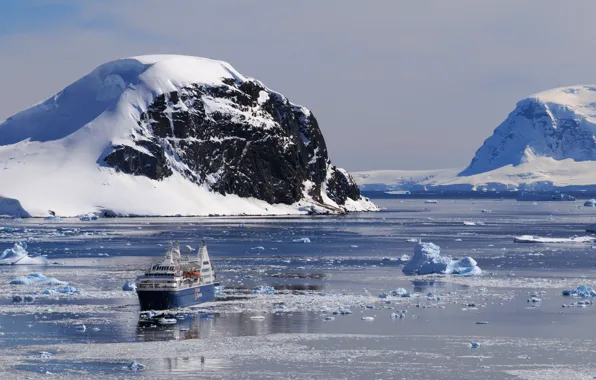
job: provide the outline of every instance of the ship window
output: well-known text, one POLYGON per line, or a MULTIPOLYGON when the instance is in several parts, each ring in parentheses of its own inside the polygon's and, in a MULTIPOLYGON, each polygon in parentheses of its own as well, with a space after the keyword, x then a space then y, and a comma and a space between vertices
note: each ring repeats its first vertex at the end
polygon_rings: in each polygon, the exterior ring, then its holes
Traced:
POLYGON ((209 263, 209 261, 205 261, 204 260, 203 265, 208 265, 209 263))

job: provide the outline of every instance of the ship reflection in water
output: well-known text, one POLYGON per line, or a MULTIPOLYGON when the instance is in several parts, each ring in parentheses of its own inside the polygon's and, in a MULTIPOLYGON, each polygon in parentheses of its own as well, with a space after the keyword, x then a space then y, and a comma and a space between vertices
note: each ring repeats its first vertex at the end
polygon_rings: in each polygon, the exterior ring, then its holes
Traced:
POLYGON ((206 313, 184 314, 172 314, 167 313, 163 314, 158 314, 149 321, 140 316, 137 326, 137 335, 139 340, 148 342, 153 341, 182 340, 191 339, 202 339, 211 337, 213 330, 215 315, 206 313), (174 323, 163 324, 159 322, 164 316, 169 319, 171 318, 176 319, 174 323))
POLYGON ((216 313, 160 314, 153 318, 154 323, 148 323, 147 320, 139 319, 137 326, 136 333, 138 341, 158 341, 200 339, 237 336, 254 336, 278 333, 321 333, 322 319, 318 313, 310 312, 284 313, 254 313, 244 312, 238 313, 220 314, 216 313), (168 318, 175 318, 176 322, 169 324, 163 324, 157 323, 164 315, 168 318), (256 315, 263 315, 265 319, 255 320, 250 318, 256 315))

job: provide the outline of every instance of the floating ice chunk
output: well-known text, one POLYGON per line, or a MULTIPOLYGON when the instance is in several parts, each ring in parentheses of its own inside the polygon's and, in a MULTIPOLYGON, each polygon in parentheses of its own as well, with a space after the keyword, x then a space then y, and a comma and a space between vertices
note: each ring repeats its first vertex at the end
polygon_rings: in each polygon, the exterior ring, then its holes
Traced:
POLYGON ((127 367, 128 369, 134 371, 141 371, 145 369, 147 367, 143 364, 139 363, 135 361, 134 361, 127 365, 127 367))
POLYGON ((16 278, 9 283, 12 285, 30 285, 34 284, 53 285, 68 285, 68 282, 61 281, 54 278, 48 278, 42 274, 38 273, 33 273, 26 276, 20 276, 16 278))
POLYGON ((80 325, 75 326, 75 329, 80 332, 85 332, 86 330, 86 326, 84 324, 80 324, 80 325))
POLYGON ((483 213, 491 213, 492 211, 488 209, 484 209, 480 211, 483 213))
POLYGON ((476 223, 475 222, 465 221, 462 223, 467 226, 476 226, 476 223))
POLYGON ((405 296, 403 295, 408 294, 408 291, 406 289, 402 288, 399 288, 391 292, 391 295, 396 296, 405 296))
POLYGON ((379 293, 378 298, 384 299, 391 298, 389 297, 391 296, 386 293, 379 293))
POLYGON ((89 221, 98 220, 98 216, 92 213, 89 213, 85 214, 79 215, 79 220, 84 221, 89 221))
POLYGON ((361 317, 362 320, 369 321, 373 321, 374 319, 374 317, 370 316, 365 316, 361 317))
POLYGON ((39 358, 43 360, 50 359, 52 358, 52 354, 48 352, 43 351, 39 353, 39 358))
POLYGON ((22 297, 18 295, 14 295, 12 298, 12 302, 19 303, 23 301, 23 298, 22 297))
POLYGON ((474 259, 468 257, 458 260, 454 260, 448 256, 442 256, 440 253, 440 247, 432 243, 423 243, 421 242, 416 245, 412 259, 406 264, 402 270, 405 275, 443 274, 477 275, 481 274, 481 270, 474 259))
POLYGON ((297 243, 311 243, 311 240, 307 237, 303 237, 305 238, 301 238, 292 240, 292 242, 297 243))
POLYGON ((48 295, 52 295, 58 293, 71 295, 80 293, 80 290, 71 286, 65 286, 65 287, 57 289, 48 289, 42 292, 42 294, 48 295))
POLYGON ((480 347, 479 343, 475 342, 471 342, 470 344, 471 348, 478 348, 480 347))
POLYGON ((513 241, 517 243, 588 243, 595 242, 596 238, 591 236, 576 236, 569 238, 558 238, 542 237, 531 235, 522 235, 524 236, 514 237, 513 241))
POLYGON ((428 204, 436 204, 439 202, 436 200, 425 200, 425 202, 423 203, 428 204))
POLYGON ((399 319, 397 318, 402 319, 406 317, 407 316, 403 313, 392 313, 391 316, 391 318, 399 319))
POLYGON ((528 303, 532 302, 530 303, 538 303, 542 302, 542 299, 541 299, 537 297, 532 297, 527 300, 528 303))
POLYGON ((262 246, 259 246, 251 248, 251 250, 265 250, 265 247, 262 246))
POLYGON ((252 293, 255 294, 267 294, 271 295, 275 294, 275 290, 273 287, 269 286, 262 285, 254 288, 253 287, 252 293))
POLYGON ((596 207, 596 199, 590 199, 586 201, 585 200, 584 206, 587 207, 596 207))
POLYGON ((253 320, 264 320, 265 318, 265 316, 259 315, 254 315, 256 316, 251 316, 250 319, 253 320))
POLYGON ((591 287, 583 285, 581 285, 577 287, 577 288, 569 290, 563 290, 562 293, 563 296, 590 297, 596 297, 596 291, 591 288, 591 287))
POLYGON ((329 316, 328 316, 323 319, 326 321, 331 321, 335 320, 335 317, 329 316))
POLYGON ((48 265, 48 259, 43 256, 30 256, 27 250, 27 244, 24 242, 16 242, 13 247, 5 250, 0 256, 0 265, 48 265))
POLYGON ((410 238, 405 241, 415 243, 419 242, 419 239, 415 238, 410 238))
POLYGON ((476 324, 481 325, 487 325, 491 323, 487 321, 486 321, 477 321, 476 324))
POLYGON ((470 275, 479 275, 482 273, 481 268, 477 266, 477 262, 471 257, 466 257, 459 260, 454 260, 448 265, 445 273, 449 274, 470 275))
POLYGON ((411 259, 409 255, 405 254, 404 254, 400 257, 400 261, 402 262, 406 262, 410 260, 411 259))
POLYGON ((122 288, 123 291, 136 291, 136 285, 134 281, 129 280, 127 281, 126 281, 122 288))

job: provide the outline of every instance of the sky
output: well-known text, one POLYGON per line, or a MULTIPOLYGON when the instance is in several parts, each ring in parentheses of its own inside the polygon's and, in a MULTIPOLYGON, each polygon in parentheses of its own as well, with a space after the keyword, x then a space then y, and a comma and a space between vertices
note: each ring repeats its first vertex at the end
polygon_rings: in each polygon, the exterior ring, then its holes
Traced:
POLYGON ((594 37, 596 33, 596 0, 578 0, 567 2, 556 0, 415 0, 304 0, 296 1, 262 0, 0 0, 0 120, 48 98, 101 64, 114 59, 145 54, 167 53, 200 56, 227 61, 243 74, 260 80, 270 88, 311 109, 319 122, 334 163, 349 170, 465 168, 484 141, 515 107, 516 102, 533 93, 560 86, 596 83, 594 37))

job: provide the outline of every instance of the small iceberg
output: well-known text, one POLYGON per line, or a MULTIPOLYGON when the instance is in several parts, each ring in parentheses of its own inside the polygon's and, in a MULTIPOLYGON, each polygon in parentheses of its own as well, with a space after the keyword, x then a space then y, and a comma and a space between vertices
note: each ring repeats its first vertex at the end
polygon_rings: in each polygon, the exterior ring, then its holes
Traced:
POLYGON ((0 256, 0 265, 48 265, 48 259, 43 256, 32 256, 28 254, 27 248, 27 244, 24 242, 16 242, 13 247, 5 250, 0 256))
POLYGON ((581 285, 577 287, 577 288, 569 290, 563 290, 562 293, 563 296, 588 297, 596 297, 596 291, 592 289, 593 288, 588 286, 582 285, 581 285))
POLYGON ((307 237, 303 237, 305 238, 301 238, 292 240, 292 242, 297 243, 311 243, 311 240, 307 237))
POLYGON ((531 235, 524 235, 522 236, 514 237, 513 240, 516 243, 541 243, 545 244, 562 243, 590 243, 595 241, 596 239, 595 237, 587 236, 576 236, 569 238, 560 238, 542 237, 531 235))
POLYGON ((135 282, 130 280, 126 281, 122 288, 123 291, 136 291, 137 288, 135 282))
POLYGON ((255 294, 267 294, 271 295, 275 294, 275 290, 273 287, 269 286, 262 285, 252 289, 252 293, 255 294))
POLYGON ((79 220, 84 221, 91 221, 98 220, 98 216, 92 213, 86 213, 88 214, 83 214, 78 216, 79 220))
POLYGON ((143 364, 139 363, 135 361, 134 361, 129 364, 128 364, 127 368, 132 371, 141 371, 145 369, 147 367, 143 364))
POLYGON ((416 245, 412 259, 406 264, 402 270, 405 275, 444 274, 475 275, 480 275, 482 272, 473 258, 467 257, 459 260, 455 260, 448 256, 442 256, 440 253, 440 247, 432 243, 423 243, 421 242, 416 245))
POLYGON ((596 207, 596 199, 591 199, 587 200, 584 204, 585 207, 596 207))

